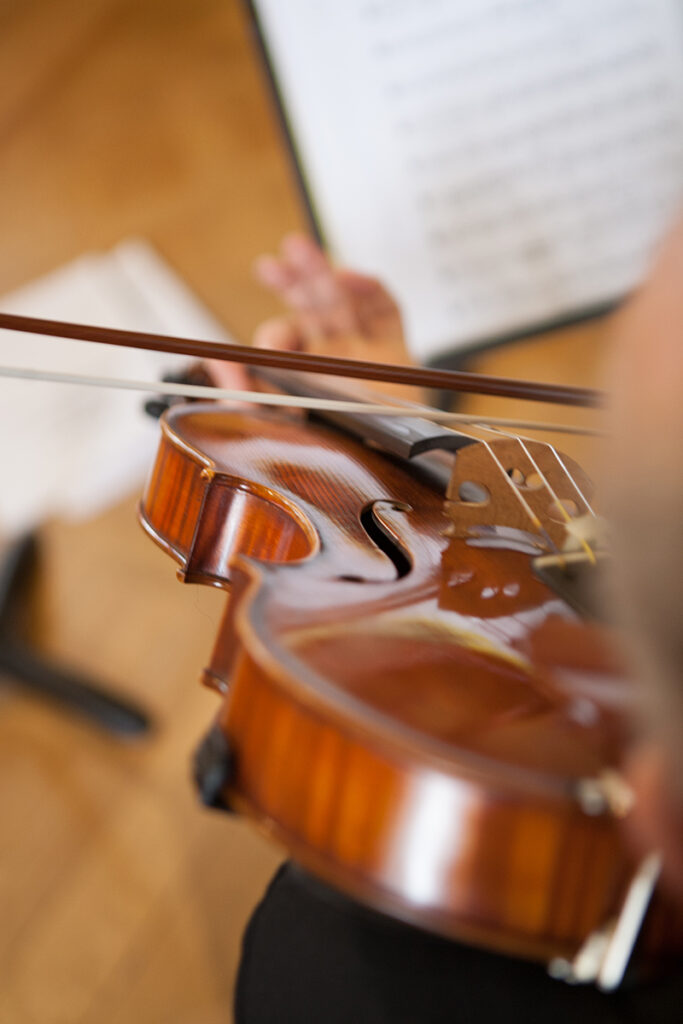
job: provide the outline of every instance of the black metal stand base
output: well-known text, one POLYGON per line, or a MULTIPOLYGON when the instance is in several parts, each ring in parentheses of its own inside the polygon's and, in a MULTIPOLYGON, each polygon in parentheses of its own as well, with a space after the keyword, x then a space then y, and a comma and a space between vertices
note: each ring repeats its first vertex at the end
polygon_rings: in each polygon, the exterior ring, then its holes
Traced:
POLYGON ((86 717, 102 728, 114 733, 132 735, 142 733, 150 728, 150 718, 139 706, 108 691, 94 681, 65 667, 56 665, 41 656, 22 636, 22 620, 25 616, 24 605, 27 586, 38 562, 38 543, 34 534, 29 534, 6 549, 0 564, 0 673, 10 675, 15 682, 47 697, 86 717))

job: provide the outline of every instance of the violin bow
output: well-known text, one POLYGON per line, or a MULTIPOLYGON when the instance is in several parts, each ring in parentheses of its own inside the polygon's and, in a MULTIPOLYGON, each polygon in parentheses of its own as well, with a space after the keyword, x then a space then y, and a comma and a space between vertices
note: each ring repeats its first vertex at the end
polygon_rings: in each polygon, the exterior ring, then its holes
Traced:
POLYGON ((330 375, 466 393, 480 394, 581 407, 601 407, 606 397, 600 391, 573 386, 524 381, 462 371, 377 363, 299 352, 289 352, 238 345, 73 323, 0 313, 0 328, 29 333, 118 346, 165 352, 203 359, 218 359, 269 368, 330 375))

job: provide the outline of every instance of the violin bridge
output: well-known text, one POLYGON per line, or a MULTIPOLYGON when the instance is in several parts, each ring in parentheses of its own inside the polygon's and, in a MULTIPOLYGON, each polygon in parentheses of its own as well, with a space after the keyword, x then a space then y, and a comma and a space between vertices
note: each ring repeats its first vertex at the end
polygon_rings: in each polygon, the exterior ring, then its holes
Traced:
POLYGON ((590 480, 577 464, 545 443, 503 436, 490 442, 481 441, 458 450, 447 492, 446 512, 451 522, 449 535, 467 538, 481 536, 494 527, 515 529, 536 535, 546 550, 563 549, 568 537, 568 527, 576 518, 593 514, 589 503, 592 487, 590 480))

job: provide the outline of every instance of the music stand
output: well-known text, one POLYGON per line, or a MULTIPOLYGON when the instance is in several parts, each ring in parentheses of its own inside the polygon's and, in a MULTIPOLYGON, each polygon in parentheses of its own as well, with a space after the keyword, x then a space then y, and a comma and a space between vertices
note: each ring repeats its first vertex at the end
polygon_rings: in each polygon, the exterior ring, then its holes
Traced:
POLYGON ((100 684, 68 667, 56 664, 40 654, 31 644, 25 635, 27 587, 38 565, 39 547, 35 533, 30 533, 14 542, 4 551, 0 564, 0 673, 10 676, 16 683, 44 696, 87 718, 103 729, 121 735, 137 735, 150 729, 150 718, 138 705, 103 688, 100 684))

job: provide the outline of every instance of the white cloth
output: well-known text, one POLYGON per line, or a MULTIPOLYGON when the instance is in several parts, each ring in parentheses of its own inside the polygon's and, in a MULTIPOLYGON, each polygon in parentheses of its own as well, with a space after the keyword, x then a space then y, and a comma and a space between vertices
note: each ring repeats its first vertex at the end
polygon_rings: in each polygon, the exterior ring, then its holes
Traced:
MULTIPOLYGON (((153 461, 159 426, 142 412, 144 398, 141 394, 65 385, 0 379, 0 534, 7 536, 26 530, 49 516, 89 517, 141 485, 153 461)), ((230 340, 227 333, 146 241, 127 239, 108 252, 87 254, 0 299, 0 309, 5 312, 220 341, 230 340)), ((188 361, 169 355, 3 331, 0 331, 0 364, 153 381, 188 361)))

